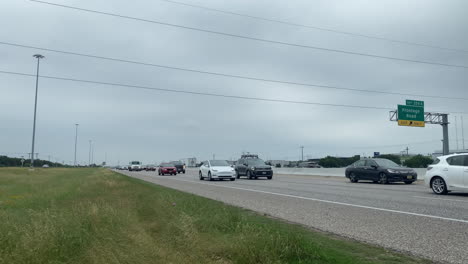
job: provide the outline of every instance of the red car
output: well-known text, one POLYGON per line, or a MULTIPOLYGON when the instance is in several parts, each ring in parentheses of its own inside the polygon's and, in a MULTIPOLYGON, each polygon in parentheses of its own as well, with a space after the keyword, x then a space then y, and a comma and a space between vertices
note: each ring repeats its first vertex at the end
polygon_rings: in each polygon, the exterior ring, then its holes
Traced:
POLYGON ((177 170, 175 166, 175 165, 168 163, 164 163, 160 165, 158 169, 158 175, 162 175, 164 176, 166 174, 172 175, 176 175, 177 174, 177 170))

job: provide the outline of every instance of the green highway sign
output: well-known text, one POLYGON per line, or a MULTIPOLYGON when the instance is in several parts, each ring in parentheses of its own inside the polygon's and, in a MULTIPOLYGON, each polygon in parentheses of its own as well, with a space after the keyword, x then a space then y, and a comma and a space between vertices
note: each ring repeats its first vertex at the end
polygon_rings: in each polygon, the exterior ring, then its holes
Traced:
POLYGON ((401 126, 406 126, 423 127, 425 126, 424 113, 424 107, 419 106, 405 105, 398 105, 398 124, 401 126))
POLYGON ((411 106, 424 107, 424 101, 408 100, 406 100, 406 104, 407 106, 411 106))

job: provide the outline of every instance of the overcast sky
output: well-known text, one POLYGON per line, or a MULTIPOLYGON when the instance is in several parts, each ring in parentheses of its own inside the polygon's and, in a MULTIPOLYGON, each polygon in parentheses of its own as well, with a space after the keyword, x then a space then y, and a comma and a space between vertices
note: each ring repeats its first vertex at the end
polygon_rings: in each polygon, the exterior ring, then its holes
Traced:
MULTIPOLYGON (((39 81, 36 151, 42 159, 51 158, 71 163, 74 155, 75 123, 79 123, 77 160, 81 164, 88 163, 89 139, 94 142, 94 160, 101 163, 106 158, 109 164, 127 164, 131 159, 151 163, 195 157, 200 160, 210 158, 237 159, 243 151, 257 153, 266 159, 300 159, 302 144, 306 158, 322 157, 326 155, 371 155, 375 151, 398 154, 408 144, 410 152, 427 154, 441 148, 442 128, 438 125, 428 125, 424 128, 406 128, 389 121, 388 110, 292 104, 222 98, 43 79, 39 81)), ((327 52, 234 38, 83 12, 21 0, 1 0, 0 5, 0 41, 178 67, 261 78, 372 90, 468 98, 468 69, 421 64, 327 52)), ((47 57, 41 62, 41 75, 53 76, 190 91, 285 100, 393 108, 409 99, 425 100, 426 111, 468 112, 467 100, 424 98, 337 90, 237 79, 80 57, 30 49, 0 45, 0 71, 8 71, 35 74, 36 63, 32 55, 38 52, 47 57)), ((366 0, 306 0, 302 1, 266 0, 179 0, 188 3, 296 23, 451 48, 468 50, 468 1, 462 0, 366 0)), ((468 65, 468 52, 458 52, 407 45, 279 24, 213 12, 156 0, 125 1, 121 0, 49 0, 57 3, 181 25, 253 37, 356 52, 458 65, 468 65)), ((0 73, 0 154, 19 156, 31 151, 35 78, 0 73)), ((465 134, 468 134, 468 114, 450 114, 451 148, 456 148, 454 116, 465 116, 465 134)), ((459 145, 461 149, 461 125, 459 121, 459 145)))

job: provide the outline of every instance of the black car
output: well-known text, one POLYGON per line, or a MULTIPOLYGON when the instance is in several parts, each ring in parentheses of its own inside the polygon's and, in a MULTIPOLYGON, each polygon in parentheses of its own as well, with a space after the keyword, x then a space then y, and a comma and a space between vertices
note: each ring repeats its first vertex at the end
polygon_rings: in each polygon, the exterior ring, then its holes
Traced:
POLYGON ((245 176, 250 179, 256 179, 260 177, 265 177, 268 179, 272 179, 273 173, 271 166, 268 165, 261 159, 256 155, 242 155, 241 159, 238 160, 235 167, 236 175, 237 180, 242 176, 245 176))
POLYGON ((403 182, 406 184, 410 184, 417 180, 417 173, 413 169, 409 168, 404 168, 392 161, 387 159, 382 159, 377 158, 373 159, 362 159, 354 163, 346 168, 345 175, 351 182, 355 183, 361 180, 367 180, 372 181, 376 183, 386 184, 392 182, 403 182))
POLYGON ((176 167, 177 171, 177 173, 181 173, 185 174, 186 170, 185 169, 185 164, 179 161, 174 161, 170 163, 172 164, 176 167))

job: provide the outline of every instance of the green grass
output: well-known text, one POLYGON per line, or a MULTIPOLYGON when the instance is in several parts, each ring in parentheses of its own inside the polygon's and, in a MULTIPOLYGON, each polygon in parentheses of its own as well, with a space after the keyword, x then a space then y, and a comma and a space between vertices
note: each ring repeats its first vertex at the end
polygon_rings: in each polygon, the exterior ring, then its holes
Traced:
POLYGON ((0 172, 0 263, 10 264, 15 263, 167 263, 424 263, 428 262, 368 245, 341 239, 325 234, 308 230, 303 227, 286 223, 258 215, 252 212, 211 200, 144 182, 102 169, 38 169, 34 171, 16 168, 2 168, 0 172))

